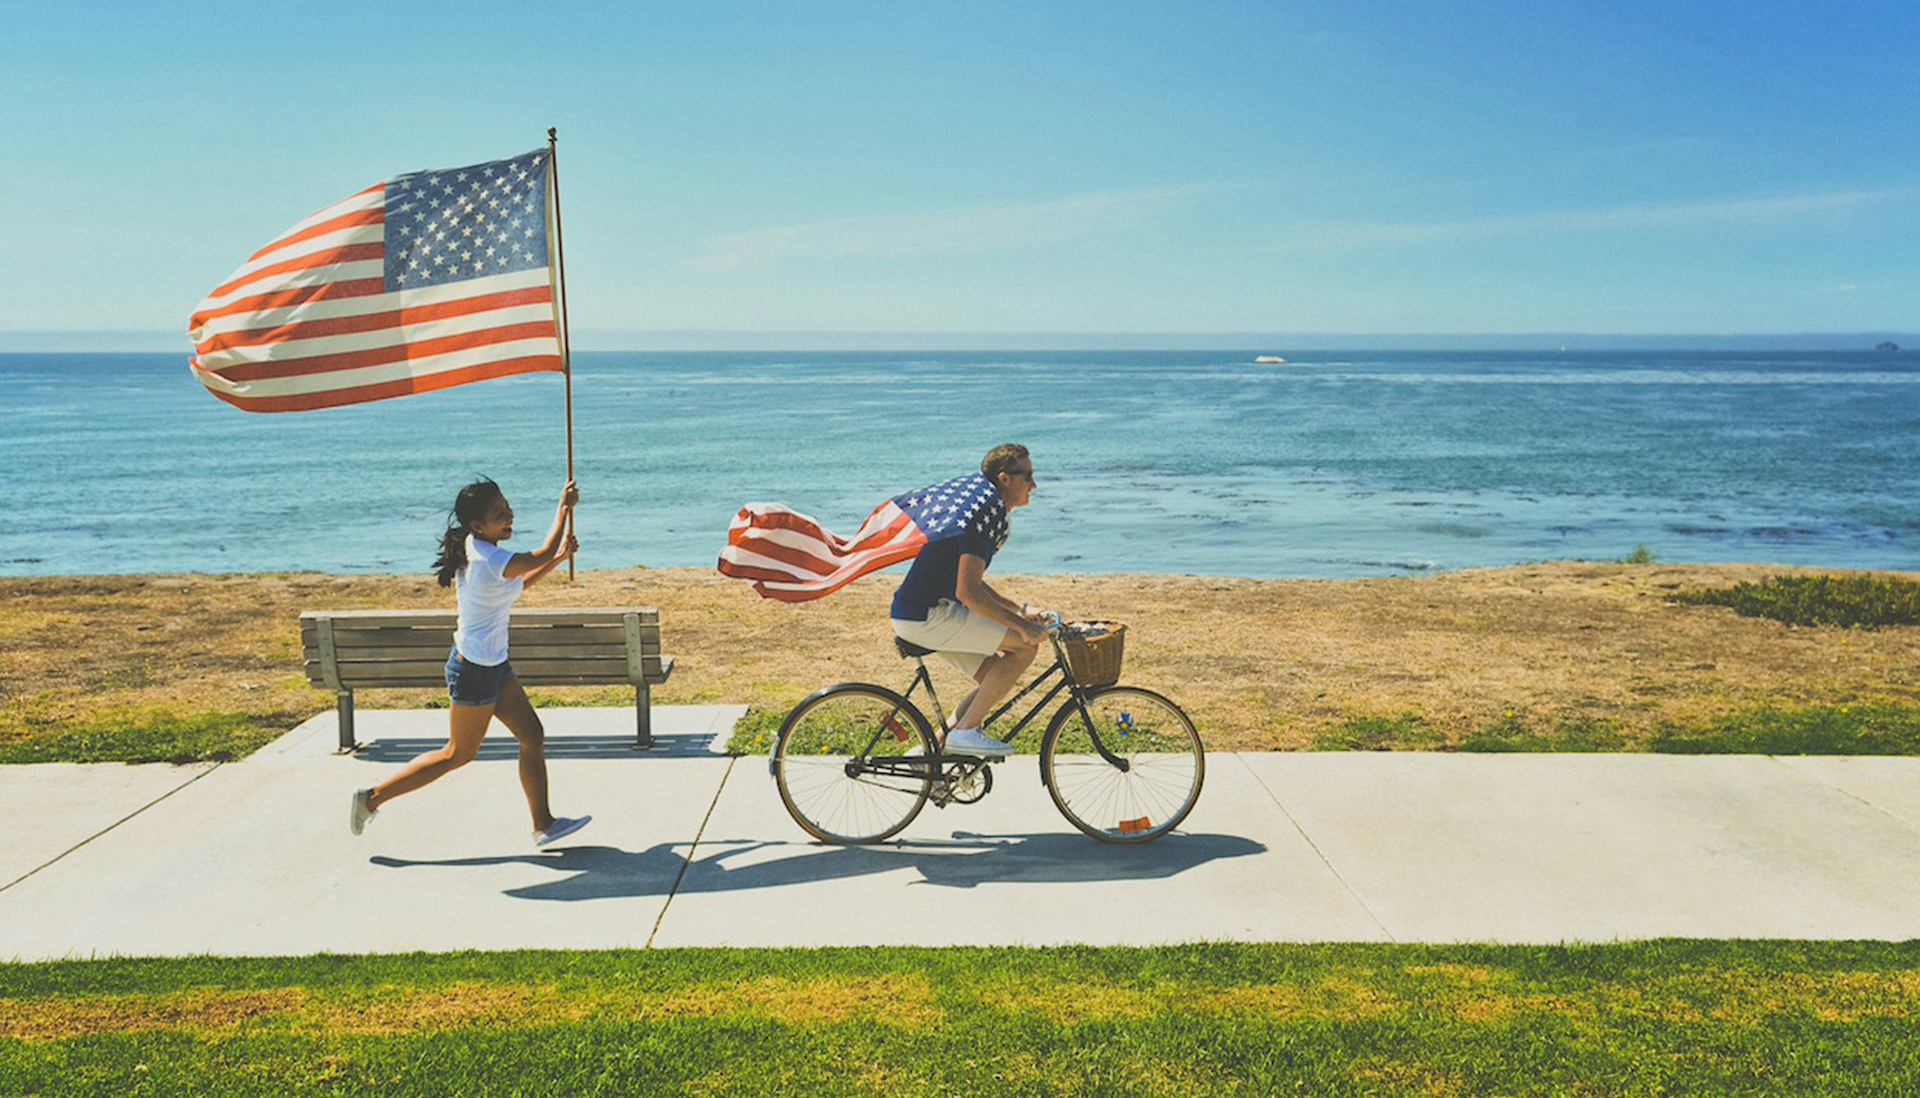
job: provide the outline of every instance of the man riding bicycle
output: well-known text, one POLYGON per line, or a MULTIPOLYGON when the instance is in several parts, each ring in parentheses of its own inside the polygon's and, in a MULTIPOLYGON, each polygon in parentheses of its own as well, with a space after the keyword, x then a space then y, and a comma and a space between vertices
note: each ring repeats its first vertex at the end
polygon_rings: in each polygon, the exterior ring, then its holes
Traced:
POLYGON ((903 654, 916 657, 915 677, 903 694, 868 682, 841 682, 813 691, 787 714, 773 740, 768 765, 788 814, 812 837, 831 844, 884 842, 908 826, 925 805, 973 804, 992 788, 991 762, 1009 754, 1009 745, 980 727, 1036 692, 1039 696, 1005 736, 1010 740, 1057 703, 1040 736, 1037 758, 1041 779, 1056 807, 1080 831, 1103 842, 1150 842, 1179 826, 1199 798, 1206 762, 1198 730, 1175 702, 1151 690, 1118 683, 1120 629, 1056 633, 1053 662, 1008 701, 1053 626, 1060 631, 1059 617, 1035 613, 985 582, 985 573, 1009 534, 1008 511, 1027 504, 1036 485, 1028 448, 1012 442, 992 448, 975 472, 891 497, 874 508, 852 536, 836 535, 812 517, 777 503, 749 503, 738 509, 716 567, 722 574, 750 581, 760 596, 794 603, 819 598, 889 564, 914 561, 894 596, 890 617, 903 654), (975 686, 954 712, 943 744, 929 717, 911 698, 918 689, 935 696, 923 655, 940 653, 972 676, 975 686))
POLYGON ((911 501, 914 505, 948 509, 963 522, 956 534, 929 542, 918 554, 892 599, 892 629, 901 640, 939 652, 978 684, 957 705, 943 749, 948 753, 1000 758, 1011 752, 1011 746, 982 732, 984 718, 1009 694, 1033 660, 1046 633, 1043 618, 989 585, 983 575, 1009 534, 1007 511, 1028 504, 1036 484, 1030 455, 1025 445, 1003 442, 984 456, 978 476, 964 476, 927 490, 938 495, 911 501))

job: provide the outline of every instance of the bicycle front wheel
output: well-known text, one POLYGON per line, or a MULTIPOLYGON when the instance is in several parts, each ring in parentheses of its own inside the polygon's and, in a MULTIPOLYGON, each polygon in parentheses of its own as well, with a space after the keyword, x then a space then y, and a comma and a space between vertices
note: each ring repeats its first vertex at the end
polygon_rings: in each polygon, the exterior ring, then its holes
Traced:
POLYGON ((1092 691, 1083 708, 1070 699, 1052 718, 1040 749, 1042 779, 1060 813, 1082 832, 1103 842, 1148 842, 1174 829, 1196 805, 1204 780, 1204 752, 1197 730, 1183 711, 1165 696, 1140 688, 1117 686, 1092 691))
POLYGON ((908 761, 906 752, 919 746, 923 760, 937 754, 927 719, 905 698, 883 687, 845 683, 815 693, 793 709, 778 732, 772 755, 772 769, 782 801, 794 820, 813 837, 828 843, 854 844, 882 842, 908 825, 924 806, 931 790, 931 763, 908 761))

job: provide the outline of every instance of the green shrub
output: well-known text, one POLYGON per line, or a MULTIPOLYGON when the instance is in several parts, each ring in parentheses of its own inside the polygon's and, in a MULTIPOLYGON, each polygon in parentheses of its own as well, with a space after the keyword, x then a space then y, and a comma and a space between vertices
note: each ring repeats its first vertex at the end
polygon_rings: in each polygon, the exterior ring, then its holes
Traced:
POLYGON ((1920 622, 1920 584, 1891 577, 1811 575, 1766 577, 1757 582, 1741 582, 1730 588, 1693 590, 1669 595, 1667 600, 1680 604, 1728 606, 1741 615, 1763 617, 1799 626, 1834 625, 1871 629, 1920 622))

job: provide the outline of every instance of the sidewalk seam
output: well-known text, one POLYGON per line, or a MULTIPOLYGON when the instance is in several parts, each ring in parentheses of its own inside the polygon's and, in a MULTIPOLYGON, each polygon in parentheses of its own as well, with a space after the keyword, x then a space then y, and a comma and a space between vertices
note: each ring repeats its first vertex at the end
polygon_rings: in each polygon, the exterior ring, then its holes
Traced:
POLYGON ((1920 831, 1919 825, 1855 793, 1824 778, 1789 765, 1780 756, 1768 755, 1768 759, 1789 773, 1802 780, 1830 790, 1858 803, 1912 831, 1920 831))
POLYGON ((728 765, 722 776, 707 810, 664 902, 643 948, 651 949, 666 915, 692 862, 720 798, 735 766, 741 756, 735 755, 729 757, 728 765))
POLYGON ((217 770, 227 763, 217 762, 211 766, 103 828, 27 872, 0 886, 0 893, 8 890, 49 867, 106 834, 217 770))
POLYGON ((1329 871, 1387 938, 1391 942, 1399 942, 1398 938, 1383 922, 1349 881, 1340 872, 1270 787, 1266 783, 1259 773, 1246 762, 1241 752, 1233 752, 1234 757, 1269 797, 1329 871))

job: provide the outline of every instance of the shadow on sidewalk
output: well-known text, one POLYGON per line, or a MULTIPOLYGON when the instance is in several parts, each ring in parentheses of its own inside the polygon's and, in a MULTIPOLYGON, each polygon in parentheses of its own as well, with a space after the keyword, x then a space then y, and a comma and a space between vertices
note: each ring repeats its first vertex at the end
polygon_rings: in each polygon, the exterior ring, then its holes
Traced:
POLYGON ((834 847, 807 843, 740 840, 700 843, 701 848, 724 848, 689 861, 675 849, 685 844, 661 843, 637 853, 607 846, 579 846, 543 853, 436 860, 409 860, 377 855, 370 862, 388 868, 488 866, 519 863, 543 867, 565 876, 542 884, 506 890, 505 894, 525 899, 569 901, 771 888, 915 870, 924 884, 961 888, 983 885, 1165 879, 1215 860, 1263 853, 1266 846, 1239 836, 1177 833, 1144 845, 1108 845, 1071 833, 991 835, 956 833, 956 841, 891 843, 869 847, 834 847), (778 856, 741 862, 741 855, 773 851, 778 856))

